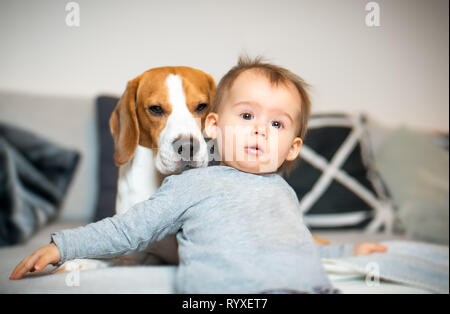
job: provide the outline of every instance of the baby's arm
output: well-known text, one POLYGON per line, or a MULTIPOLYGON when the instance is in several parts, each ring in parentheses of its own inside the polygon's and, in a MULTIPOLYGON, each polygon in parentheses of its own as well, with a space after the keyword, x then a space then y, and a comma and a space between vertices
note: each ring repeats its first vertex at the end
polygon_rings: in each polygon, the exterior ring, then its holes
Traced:
POLYGON ((169 234, 174 234, 181 228, 184 210, 190 206, 188 196, 175 200, 173 196, 177 187, 168 176, 158 191, 149 200, 139 203, 125 213, 101 220, 83 227, 60 231, 52 234, 52 243, 40 249, 20 262, 11 275, 10 279, 20 279, 27 271, 42 270, 49 264, 61 265, 68 260, 79 258, 92 258, 113 257, 144 249, 152 242, 160 240, 169 234))
POLYGON ((53 264, 60 265, 69 260, 80 258, 105 258, 123 255, 129 252, 144 249, 152 242, 158 240, 173 230, 169 228, 164 228, 158 223, 159 217, 153 214, 151 208, 146 210, 146 202, 137 205, 122 215, 116 215, 113 217, 104 219, 98 222, 89 224, 87 226, 55 232, 51 235, 52 243, 39 249, 19 263, 11 275, 9 279, 20 279, 29 271, 43 270, 48 264, 53 264))

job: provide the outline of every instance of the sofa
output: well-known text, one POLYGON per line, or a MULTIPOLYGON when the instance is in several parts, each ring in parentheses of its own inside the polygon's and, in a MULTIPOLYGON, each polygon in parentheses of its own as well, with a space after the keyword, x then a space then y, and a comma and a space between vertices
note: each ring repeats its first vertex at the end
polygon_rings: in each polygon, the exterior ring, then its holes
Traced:
MULTIPOLYGON (((30 237, 21 243, 0 247, 0 293, 174 293, 174 282, 176 274, 176 266, 167 265, 149 266, 123 266, 59 274, 53 274, 54 266, 49 266, 42 272, 30 274, 20 281, 9 281, 8 277, 18 262, 38 248, 48 243, 50 232, 83 225, 108 215, 105 205, 110 208, 109 213, 113 213, 112 204, 101 198, 115 188, 115 182, 109 177, 104 177, 103 157, 111 152, 105 148, 103 142, 108 135, 105 123, 109 117, 107 111, 99 107, 99 99, 113 102, 114 96, 92 99, 46 95, 33 95, 24 93, 1 91, 0 96, 0 122, 5 122, 42 136, 63 147, 79 152, 81 157, 63 201, 58 207, 58 213, 45 225, 36 229, 30 237)), ((362 261, 324 261, 324 265, 334 285, 343 293, 448 293, 448 134, 426 132, 400 126, 385 126, 369 118, 367 129, 370 134, 369 140, 377 170, 389 188, 391 198, 395 206, 392 213, 395 227, 373 230, 361 228, 325 228, 313 230, 314 234, 335 244, 371 241, 392 245, 392 258, 408 260, 411 255, 402 248, 415 244, 437 254, 440 258, 435 274, 437 288, 416 284, 417 278, 411 281, 381 275, 381 279, 374 282, 367 279, 371 270, 354 266, 362 261)), ((427 260, 429 266, 434 260, 427 260)))

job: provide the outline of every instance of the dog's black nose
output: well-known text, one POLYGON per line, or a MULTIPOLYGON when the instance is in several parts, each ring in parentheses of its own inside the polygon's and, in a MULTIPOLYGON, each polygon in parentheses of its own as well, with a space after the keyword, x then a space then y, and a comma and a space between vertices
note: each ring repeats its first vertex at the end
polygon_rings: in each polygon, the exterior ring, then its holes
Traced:
POLYGON ((175 139, 172 143, 174 151, 180 156, 181 160, 185 161, 189 161, 192 160, 194 155, 198 152, 199 148, 199 141, 192 136, 186 137, 188 136, 180 136, 175 139))

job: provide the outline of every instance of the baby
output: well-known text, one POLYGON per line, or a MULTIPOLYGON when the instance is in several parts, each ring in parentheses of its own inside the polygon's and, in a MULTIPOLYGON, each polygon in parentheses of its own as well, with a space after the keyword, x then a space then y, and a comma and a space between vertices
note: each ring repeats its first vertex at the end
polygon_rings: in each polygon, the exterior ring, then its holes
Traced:
POLYGON ((270 64, 241 58, 238 64, 228 72, 218 85, 214 106, 205 121, 206 136, 216 140, 220 165, 188 170, 165 178, 159 190, 146 201, 138 204, 125 213, 79 228, 60 231, 51 235, 52 242, 21 261, 11 275, 10 279, 19 279, 29 271, 42 270, 49 264, 60 265, 69 260, 79 258, 108 258, 146 249, 149 244, 171 234, 176 234, 180 261, 176 278, 176 293, 257 293, 274 291, 307 293, 334 291, 321 263, 320 257, 335 257, 385 251, 386 247, 373 243, 365 243, 358 245, 316 245, 310 232, 304 224, 295 192, 278 173, 291 170, 298 156, 306 130, 310 109, 310 104, 305 82, 299 77, 287 70, 270 64))

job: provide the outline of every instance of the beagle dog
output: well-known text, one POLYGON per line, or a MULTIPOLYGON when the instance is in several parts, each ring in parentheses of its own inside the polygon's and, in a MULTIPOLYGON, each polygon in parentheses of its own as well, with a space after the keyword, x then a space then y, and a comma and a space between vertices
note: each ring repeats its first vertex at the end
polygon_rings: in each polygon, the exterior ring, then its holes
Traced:
MULTIPOLYGON (((209 112, 214 99, 216 86, 213 77, 197 69, 186 67, 161 67, 148 70, 129 82, 110 119, 110 127, 114 140, 115 147, 114 160, 119 169, 119 176, 117 185, 116 208, 116 213, 123 213, 136 204, 149 198, 158 188, 166 175, 177 173, 189 168, 207 167, 209 160, 208 148, 202 133, 205 118, 209 112)), ((178 258, 175 237, 169 237, 150 246, 148 253, 153 260, 146 259, 145 264, 157 264, 162 262, 173 264, 178 263, 178 258)))
MULTIPOLYGON (((110 118, 110 128, 115 145, 114 160, 119 169, 115 210, 117 214, 124 213, 138 203, 147 199, 156 192, 165 176, 181 172, 187 168, 207 167, 209 160, 209 148, 203 136, 204 121, 211 108, 215 95, 216 85, 212 76, 194 68, 181 66, 177 67, 161 67, 151 69, 129 81, 110 118)), ((100 268, 120 264, 158 264, 163 263, 178 264, 177 244, 175 236, 170 236, 149 246, 146 252, 118 258, 110 261, 81 259, 66 262, 57 269, 56 273, 69 271, 100 268)))
POLYGON ((166 175, 177 173, 187 168, 204 167, 208 165, 209 157, 207 146, 202 134, 204 126, 204 119, 209 112, 215 95, 215 82, 211 76, 199 70, 187 67, 162 67, 149 70, 128 82, 127 87, 110 118, 110 127, 114 140, 115 147, 114 160, 119 169, 118 190, 116 202, 116 213, 123 213, 137 203, 146 199, 157 190, 160 184, 155 184, 166 175))

